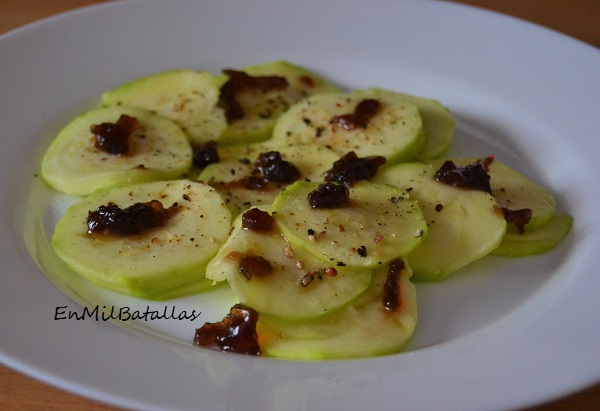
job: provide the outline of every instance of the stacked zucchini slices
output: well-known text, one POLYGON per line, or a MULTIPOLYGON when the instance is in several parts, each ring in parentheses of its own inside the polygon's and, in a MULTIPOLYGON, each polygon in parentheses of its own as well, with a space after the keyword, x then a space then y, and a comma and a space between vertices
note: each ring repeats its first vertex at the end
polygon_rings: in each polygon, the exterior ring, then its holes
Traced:
MULTIPOLYGON (((74 271, 101 286, 132 296, 162 300, 208 290, 219 284, 228 284, 244 309, 259 313, 252 331, 259 347, 252 352, 286 359, 319 359, 363 357, 398 352, 410 339, 418 322, 414 281, 439 281, 485 255, 522 256, 545 252, 558 244, 571 228, 572 217, 557 212, 552 193, 492 158, 440 159, 452 143, 455 123, 448 110, 437 101, 377 88, 344 92, 309 70, 281 61, 213 74, 188 70, 173 70, 138 79, 103 94, 101 107, 83 114, 66 126, 53 141, 42 160, 41 175, 54 190, 81 197, 58 223, 51 242, 56 252, 74 271)), ((232 340, 200 335, 198 341, 232 340)), ((240 351, 234 345, 220 346, 225 350, 240 351)))

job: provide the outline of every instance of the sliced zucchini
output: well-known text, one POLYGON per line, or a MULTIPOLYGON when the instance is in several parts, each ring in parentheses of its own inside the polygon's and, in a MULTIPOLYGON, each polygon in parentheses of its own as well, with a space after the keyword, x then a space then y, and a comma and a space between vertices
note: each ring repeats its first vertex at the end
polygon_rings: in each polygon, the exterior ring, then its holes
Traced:
POLYGON ((171 70, 151 75, 134 80, 123 85, 114 90, 105 92, 102 96, 102 104, 107 107, 118 106, 129 106, 145 109, 171 119, 181 127, 193 145, 200 145, 218 139, 227 126, 223 110, 218 107, 219 91, 217 81, 211 73, 183 70, 171 70))
POLYGON ((556 213, 551 220, 544 225, 534 230, 526 230, 522 235, 518 232, 512 231, 506 233, 499 246, 490 253, 493 255, 511 257, 520 257, 541 254, 546 252, 556 247, 567 235, 570 231, 572 226, 573 220, 572 216, 562 213, 556 213))
MULTIPOLYGON (((222 144, 244 144, 262 141, 269 139, 276 120, 292 105, 308 96, 326 92, 337 92, 339 89, 311 71, 284 61, 275 61, 262 64, 249 66, 239 70, 249 76, 256 77, 278 76, 286 79, 288 86, 282 89, 262 89, 258 87, 244 87, 235 92, 235 100, 241 107, 243 111, 243 116, 230 121, 219 141, 222 144)), ((229 76, 223 75, 218 78, 221 86, 229 80, 229 76)))
POLYGON ((414 158, 420 151, 425 141, 422 119, 417 106, 407 101, 389 97, 380 93, 376 95, 368 91, 356 91, 349 93, 334 93, 311 96, 293 106, 279 118, 274 127, 272 141, 279 142, 310 145, 319 144, 329 147, 340 155, 353 151, 360 157, 379 155, 386 157, 388 164, 414 158), (365 111, 371 114, 364 117, 365 111))
POLYGON ((408 200, 407 192, 394 186, 385 184, 374 184, 366 181, 355 184, 349 191, 349 201, 347 205, 335 208, 314 208, 309 204, 308 195, 319 187, 320 183, 298 182, 285 189, 275 200, 272 207, 273 214, 286 238, 293 244, 335 264, 357 267, 373 267, 407 255, 417 247, 427 235, 427 227, 420 209, 416 202, 408 200))
POLYGON ((271 205, 275 197, 290 183, 270 181, 261 188, 253 189, 242 183, 243 179, 254 175, 255 161, 261 154, 275 151, 280 153, 282 159, 290 163, 297 168, 299 172, 298 180, 309 181, 323 181, 323 174, 339 157, 336 153, 323 146, 278 145, 267 143, 257 143, 247 146, 230 146, 219 148, 218 153, 220 161, 206 167, 198 176, 198 180, 203 181, 216 188, 226 201, 234 215, 252 206, 271 205))
MULTIPOLYGON (((513 211, 527 209, 531 211, 531 220, 521 228, 524 230, 534 230, 548 223, 554 216, 556 209, 556 201, 551 192, 533 181, 521 173, 494 159, 489 165, 490 186, 492 194, 500 207, 513 211)), ((459 166, 465 166, 481 159, 478 158, 453 158, 449 159, 459 166)), ((512 232, 520 231, 520 227, 509 222, 507 226, 507 231, 512 232)), ((433 167, 440 167, 444 160, 431 161, 433 167)))
POLYGON ((232 231, 228 239, 207 267, 206 277, 218 281, 227 280, 240 303, 253 308, 261 314, 290 319, 299 319, 312 318, 331 313, 353 300, 368 287, 371 279, 371 270, 358 270, 345 267, 337 267, 330 262, 319 258, 289 243, 282 235, 277 224, 273 221, 273 227, 266 232, 255 231, 242 227, 242 217, 247 214, 241 214, 235 220, 232 231), (271 272, 266 272, 266 268, 270 268, 271 272), (267 266, 256 265, 260 263, 267 266))
POLYGON ((372 93, 376 95, 384 95, 389 96, 389 98, 408 101, 416 105, 422 118, 425 140, 423 146, 415 158, 420 161, 437 158, 443 155, 448 149, 453 141, 455 129, 455 121, 448 109, 439 102, 435 100, 376 88, 377 89, 367 90, 368 93, 372 93))
MULTIPOLYGON (((525 231, 534 230, 545 225, 552 219, 555 214, 556 208, 556 202, 551 192, 536 183, 532 181, 522 174, 495 160, 490 167, 489 173, 492 193, 501 207, 511 210, 527 209, 531 210, 531 220, 523 227, 525 231)), ((508 224, 508 231, 513 232, 518 231, 518 227, 513 224, 508 224)))
POLYGON ((316 319, 292 322, 260 313, 257 325, 260 346, 263 353, 271 357, 296 360, 316 360, 358 358, 390 354, 398 352, 404 347, 413 335, 417 322, 416 288, 409 280, 411 272, 407 265, 400 274, 398 294, 401 307, 396 311, 387 311, 384 306, 386 290, 385 285, 388 280, 388 266, 384 265, 374 269, 371 285, 368 290, 348 305, 331 315, 316 319))
POLYGON ((192 149, 185 135, 174 122, 141 109, 122 107, 111 107, 92 110, 81 115, 64 127, 50 145, 43 158, 41 166, 41 175, 54 189, 73 195, 86 195, 98 189, 144 182, 179 178, 192 167, 192 149), (135 118, 140 125, 129 138, 129 153, 124 155, 112 154, 96 147, 91 127, 105 123, 117 123, 123 114, 135 118))
POLYGON ((213 285, 205 276, 206 265, 225 241, 230 229, 231 216, 221 197, 210 186, 186 180, 175 180, 166 182, 154 182, 98 191, 72 206, 57 224, 51 243, 57 254, 72 270, 98 285, 125 294, 151 299, 168 299, 206 289, 213 285), (159 200, 165 209, 175 206, 177 211, 161 226, 144 230, 137 234, 121 235, 88 234, 87 220, 89 213, 112 202, 123 210, 137 203, 146 203, 153 200, 159 200))
POLYGON ((372 180, 375 182, 393 184, 405 190, 410 190, 410 198, 417 201, 429 226, 429 234, 422 244, 407 257, 408 263, 414 272, 412 281, 438 281, 470 263, 488 254, 499 245, 506 231, 506 222, 500 209, 491 195, 483 191, 458 188, 436 181, 433 176, 438 169, 429 164, 417 163, 403 163, 384 169, 372 180))

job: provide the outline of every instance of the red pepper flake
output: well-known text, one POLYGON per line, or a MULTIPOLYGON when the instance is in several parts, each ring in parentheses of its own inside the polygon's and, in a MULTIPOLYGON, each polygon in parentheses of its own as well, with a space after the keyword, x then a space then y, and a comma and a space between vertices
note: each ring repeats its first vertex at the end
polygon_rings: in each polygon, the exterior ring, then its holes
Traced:
POLYGON ((294 254, 292 246, 290 244, 286 244, 283 249, 283 255, 287 258, 293 258, 294 256, 294 254))
POLYGON ((259 317, 258 312, 251 308, 240 304, 236 304, 230 309, 230 313, 220 322, 210 323, 206 323, 200 328, 196 330, 194 338, 194 344, 204 347, 219 347, 222 351, 226 351, 258 356, 262 355, 258 340, 258 336, 256 330, 256 325, 259 317))

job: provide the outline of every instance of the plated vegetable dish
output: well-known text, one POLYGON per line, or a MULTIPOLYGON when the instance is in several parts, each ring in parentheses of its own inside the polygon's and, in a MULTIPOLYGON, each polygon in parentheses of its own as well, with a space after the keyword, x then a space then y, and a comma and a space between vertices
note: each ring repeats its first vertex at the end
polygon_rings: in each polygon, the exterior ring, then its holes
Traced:
POLYGON ((442 282, 465 266, 488 255, 516 258, 548 252, 570 232, 573 217, 557 210, 554 194, 489 153, 467 158, 444 157, 454 140, 455 122, 449 109, 434 99, 378 88, 345 91, 310 70, 288 62, 278 61, 215 73, 176 69, 133 80, 101 95, 101 106, 76 117, 60 131, 47 150, 41 164, 41 176, 54 190, 80 198, 57 223, 52 240, 53 251, 75 272, 99 286, 127 295, 156 300, 208 293, 218 285, 230 287, 239 302, 221 320, 190 331, 190 341, 199 346, 253 355, 302 360, 357 358, 401 352, 418 326, 416 282, 442 282))

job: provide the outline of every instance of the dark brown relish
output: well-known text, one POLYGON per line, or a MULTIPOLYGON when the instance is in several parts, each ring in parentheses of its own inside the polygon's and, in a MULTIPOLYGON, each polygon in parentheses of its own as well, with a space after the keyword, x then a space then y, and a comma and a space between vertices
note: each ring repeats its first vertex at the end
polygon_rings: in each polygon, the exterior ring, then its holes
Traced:
POLYGON ((217 149, 217 145, 215 141, 211 141, 202 146, 195 146, 193 149, 193 165, 199 169, 203 169, 211 164, 218 163, 220 160, 217 149))
POLYGON ((316 87, 316 83, 314 79, 312 77, 304 75, 299 78, 299 81, 304 87, 311 88, 311 89, 316 87))
POLYGON ((95 234, 124 236, 137 234, 151 228, 159 227, 165 225, 169 218, 178 211, 179 206, 174 205, 166 210, 160 201, 155 200, 145 203, 136 203, 124 209, 122 209, 112 202, 99 207, 94 211, 89 211, 86 222, 88 227, 87 234, 95 234))
POLYGON ((519 233, 523 234, 525 230, 524 226, 531 221, 532 215, 532 209, 526 209, 512 210, 505 208, 501 208, 505 219, 507 223, 511 223, 517 226, 519 233))
POLYGON ((256 327, 259 315, 254 309, 240 304, 236 304, 230 309, 230 313, 220 322, 210 323, 206 323, 200 328, 196 330, 194 338, 194 344, 205 347, 217 347, 224 351, 260 356, 261 354, 256 327))
POLYGON ((95 140, 94 147, 105 152, 119 156, 124 155, 128 155, 130 150, 130 137, 134 131, 139 128, 139 121, 135 118, 124 114, 119 117, 116 123, 108 122, 90 126, 90 131, 95 135, 95 140))
POLYGON ((316 189, 312 191, 308 194, 308 199, 309 203, 312 208, 337 208, 346 205, 349 201, 349 189, 344 185, 338 184, 331 182, 323 183, 316 189))
POLYGON ((385 156, 372 156, 359 158, 353 150, 344 156, 339 160, 335 161, 332 168, 324 173, 324 177, 325 181, 335 182, 351 186, 358 181, 369 180, 374 176, 377 171, 386 161, 385 156))
POLYGON ((261 153, 258 157, 254 164, 255 172, 258 173, 267 181, 290 183, 296 180, 300 177, 300 172, 292 163, 283 160, 280 153, 276 151, 269 151, 271 152, 261 153))
POLYGON ((267 212, 255 207, 247 211, 242 214, 242 228, 253 231, 262 232, 269 232, 273 229, 275 221, 273 217, 267 212))
POLYGON ((230 69, 226 69, 222 72, 229 77, 228 81, 220 88, 220 103, 225 110, 225 115, 229 124, 236 120, 243 118, 245 114, 242 106, 237 100, 237 94, 246 90, 256 90, 264 93, 271 90, 285 90, 288 86, 288 82, 285 77, 275 76, 252 76, 240 71, 230 69))
POLYGON ((242 179, 235 181, 227 183, 232 187, 242 187, 251 190, 260 190, 264 189, 267 185, 267 181, 262 178, 258 176, 249 176, 242 179))
POLYGON ((263 257, 249 254, 244 254, 239 257, 239 266, 238 271, 243 275, 249 280, 254 276, 261 277, 267 276, 273 272, 273 269, 269 261, 263 257))
POLYGON ((458 188, 478 190, 492 194, 490 183, 489 168, 493 160, 493 155, 481 160, 477 161, 469 165, 462 167, 449 160, 445 161, 438 171, 434 175, 435 180, 458 188))
MULTIPOLYGON (((297 168, 291 163, 283 160, 279 152, 275 151, 259 154, 254 163, 254 167, 251 171, 250 175, 239 179, 227 182, 209 182, 209 184, 218 190, 241 189, 245 189, 259 191, 271 191, 282 187, 300 178, 301 175, 297 168)), ((244 159, 243 163, 248 164, 247 159, 244 159)))
POLYGON ((358 129, 359 128, 367 128, 371 118, 380 112, 381 108, 381 103, 375 99, 364 99, 357 104, 353 113, 336 116, 331 119, 330 124, 342 127, 348 130, 358 129))
POLYGON ((388 275, 384 286, 383 305, 385 310, 389 312, 397 312, 399 309, 401 304, 400 297, 400 276, 405 267, 404 262, 398 259, 391 262, 389 266, 388 275))

